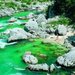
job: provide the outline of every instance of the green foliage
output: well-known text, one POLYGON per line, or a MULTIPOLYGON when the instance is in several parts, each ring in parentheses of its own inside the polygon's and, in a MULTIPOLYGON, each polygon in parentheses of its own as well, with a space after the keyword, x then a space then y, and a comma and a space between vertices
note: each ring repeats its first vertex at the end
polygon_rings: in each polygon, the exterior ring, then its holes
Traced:
POLYGON ((54 24, 58 24, 56 25, 61 24, 68 25, 69 23, 69 19, 67 18, 61 18, 57 21, 53 21, 49 23, 54 24))
POLYGON ((63 16, 60 16, 58 20, 54 20, 49 22, 50 23, 46 26, 55 28, 59 25, 63 25, 62 24, 66 26, 68 26, 70 23, 70 19, 63 16))
POLYGON ((18 6, 12 2, 9 2, 4 4, 8 7, 14 8, 18 6))

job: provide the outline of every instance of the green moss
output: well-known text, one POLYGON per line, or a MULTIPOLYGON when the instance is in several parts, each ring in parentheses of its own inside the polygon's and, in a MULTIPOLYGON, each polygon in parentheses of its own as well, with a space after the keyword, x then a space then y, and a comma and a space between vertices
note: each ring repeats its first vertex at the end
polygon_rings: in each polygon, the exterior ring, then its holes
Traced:
MULTIPOLYGON (((54 53, 61 53, 61 54, 65 53, 66 49, 67 48, 62 47, 62 48, 58 45, 54 44, 50 45, 52 44, 43 44, 41 43, 41 39, 34 39, 34 42, 30 42, 26 40, 21 41, 14 45, 8 46, 7 45, 5 49, 0 49, 0 53, 1 59, 0 60, 1 68, 0 66, 1 73, 0 74, 5 75, 7 72, 7 75, 10 75, 8 74, 12 73, 16 71, 17 72, 15 69, 16 67, 20 68, 24 68, 28 65, 27 64, 23 62, 22 57, 26 51, 31 51, 33 55, 35 55, 38 59, 40 64, 41 63, 46 63, 50 65, 50 64, 55 62, 58 55, 54 53), (39 56, 39 54, 43 54, 47 55, 47 58, 46 59, 39 56), (10 69, 10 72, 9 71, 10 69), (13 72, 12 71, 13 69, 13 72)), ((34 75, 36 73, 33 72, 30 74, 34 75)), ((44 74, 43 75, 45 74, 42 73, 40 73, 40 75, 44 74)), ((25 71, 25 74, 24 75, 27 73, 25 71)), ((27 71, 29 72, 28 69, 27 71)))

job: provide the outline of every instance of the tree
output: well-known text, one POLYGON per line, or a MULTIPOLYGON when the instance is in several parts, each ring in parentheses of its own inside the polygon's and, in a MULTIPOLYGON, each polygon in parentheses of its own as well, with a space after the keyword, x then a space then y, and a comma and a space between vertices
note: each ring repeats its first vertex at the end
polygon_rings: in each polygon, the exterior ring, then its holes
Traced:
POLYGON ((54 12, 57 16, 58 15, 64 14, 72 20, 72 22, 75 22, 75 0, 55 0, 54 3, 53 10, 54 8, 54 12))

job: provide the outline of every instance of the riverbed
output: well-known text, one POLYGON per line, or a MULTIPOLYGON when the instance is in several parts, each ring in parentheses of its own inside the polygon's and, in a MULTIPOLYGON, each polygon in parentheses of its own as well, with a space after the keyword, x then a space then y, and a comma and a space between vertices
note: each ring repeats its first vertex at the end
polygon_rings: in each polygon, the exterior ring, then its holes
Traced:
MULTIPOLYGON (((34 55, 38 58, 39 62, 39 64, 43 63, 47 63, 48 65, 52 65, 51 64, 56 62, 57 57, 65 53, 66 51, 67 53, 67 49, 63 46, 58 44, 52 43, 47 44, 43 43, 41 38, 37 38, 39 39, 24 40, 17 41, 17 43, 12 45, 7 45, 5 48, 1 49, 0 50, 0 75, 36 75, 34 74, 39 75, 47 75, 47 72, 40 71, 36 72, 38 71, 31 71, 25 68, 28 66, 22 59, 23 56, 26 51, 31 51, 33 55, 34 55), (41 54, 48 56, 46 57, 48 58, 43 58, 39 56, 41 54)), ((24 16, 26 16, 30 13, 32 12, 30 11, 25 12, 27 11, 23 12, 21 12, 14 14, 10 17, 6 17, 0 18, 0 24, 3 25, 3 28, 0 29, 0 33, 6 30, 7 29, 19 27, 20 28, 24 28, 24 27, 23 25, 19 25, 19 23, 8 24, 8 20, 12 17, 16 17, 16 18, 24 16)), ((50 74, 53 75, 68 75, 71 73, 65 69, 62 69, 58 70, 58 69, 52 73, 50 74)), ((27 22, 27 20, 17 20, 20 22, 27 22)), ((0 35, 0 39, 2 38, 0 35)))

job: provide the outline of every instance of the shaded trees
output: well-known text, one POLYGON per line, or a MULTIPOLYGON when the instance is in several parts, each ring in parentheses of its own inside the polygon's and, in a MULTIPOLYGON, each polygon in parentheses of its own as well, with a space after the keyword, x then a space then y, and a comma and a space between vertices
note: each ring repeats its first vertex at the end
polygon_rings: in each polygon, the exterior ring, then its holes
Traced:
POLYGON ((72 20, 73 23, 75 20, 75 0, 54 0, 54 7, 53 5, 54 13, 57 15, 64 14, 72 20))

